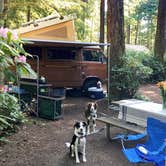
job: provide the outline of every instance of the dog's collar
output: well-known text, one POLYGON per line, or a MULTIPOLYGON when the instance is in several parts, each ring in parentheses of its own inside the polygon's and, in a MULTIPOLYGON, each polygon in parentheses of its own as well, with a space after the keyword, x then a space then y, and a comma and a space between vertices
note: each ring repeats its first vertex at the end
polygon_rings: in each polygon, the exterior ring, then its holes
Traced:
POLYGON ((91 111, 90 110, 90 115, 96 115, 97 113, 95 111, 95 113, 91 111))
POLYGON ((90 113, 90 115, 94 116, 95 115, 97 114, 95 113, 90 113))
POLYGON ((76 137, 80 139, 86 137, 86 135, 81 136, 75 135, 76 137))

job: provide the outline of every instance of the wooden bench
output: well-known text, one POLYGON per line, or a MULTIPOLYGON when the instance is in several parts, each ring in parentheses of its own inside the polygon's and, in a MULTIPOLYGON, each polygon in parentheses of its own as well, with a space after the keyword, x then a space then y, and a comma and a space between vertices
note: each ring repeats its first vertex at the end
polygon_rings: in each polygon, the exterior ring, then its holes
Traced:
POLYGON ((111 126, 115 126, 120 128, 125 129, 128 131, 130 131, 138 133, 143 133, 145 132, 145 128, 141 126, 137 126, 139 125, 133 123, 127 122, 123 120, 111 117, 100 117, 98 118, 97 119, 97 120, 106 124, 106 135, 109 140, 111 140, 110 130, 111 126))

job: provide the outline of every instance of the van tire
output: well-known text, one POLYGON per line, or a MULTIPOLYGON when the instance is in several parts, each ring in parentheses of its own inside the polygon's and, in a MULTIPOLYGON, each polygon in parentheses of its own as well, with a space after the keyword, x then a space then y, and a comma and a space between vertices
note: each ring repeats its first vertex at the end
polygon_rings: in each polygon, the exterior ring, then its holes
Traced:
POLYGON ((87 80, 86 80, 83 85, 82 90, 83 95, 87 96, 88 92, 88 88, 92 87, 96 87, 97 86, 97 82, 101 80, 97 78, 92 78, 87 80))

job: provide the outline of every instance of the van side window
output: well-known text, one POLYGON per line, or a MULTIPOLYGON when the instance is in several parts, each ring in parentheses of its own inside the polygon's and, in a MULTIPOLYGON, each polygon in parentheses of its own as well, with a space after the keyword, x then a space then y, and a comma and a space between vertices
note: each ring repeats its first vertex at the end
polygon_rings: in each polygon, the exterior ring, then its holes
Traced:
POLYGON ((47 51, 47 58, 49 59, 53 59, 57 60, 55 59, 59 60, 61 59, 66 60, 64 59, 68 60, 66 59, 74 60, 76 55, 76 50, 74 50, 70 48, 71 49, 67 48, 48 48, 47 51))
POLYGON ((83 50, 83 60, 86 61, 95 61, 100 62, 101 60, 100 55, 99 57, 97 51, 89 50, 83 50))
MULTIPOLYGON (((32 55, 37 55, 41 61, 42 57, 42 48, 38 47, 31 47, 25 46, 24 48, 26 52, 27 52, 32 55)), ((31 59, 31 57, 28 57, 28 59, 31 59)), ((34 56, 34 58, 35 58, 35 57, 34 56)))

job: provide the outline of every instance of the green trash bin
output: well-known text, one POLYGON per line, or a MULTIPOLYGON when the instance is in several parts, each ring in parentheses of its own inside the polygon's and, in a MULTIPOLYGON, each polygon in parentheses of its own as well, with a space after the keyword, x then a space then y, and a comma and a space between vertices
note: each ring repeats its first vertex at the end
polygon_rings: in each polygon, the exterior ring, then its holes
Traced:
POLYGON ((48 119, 53 120, 57 119, 62 118, 63 115, 62 110, 62 101, 64 98, 65 97, 60 97, 58 98, 46 96, 39 95, 39 96, 38 100, 39 98, 38 113, 39 117, 48 119))

